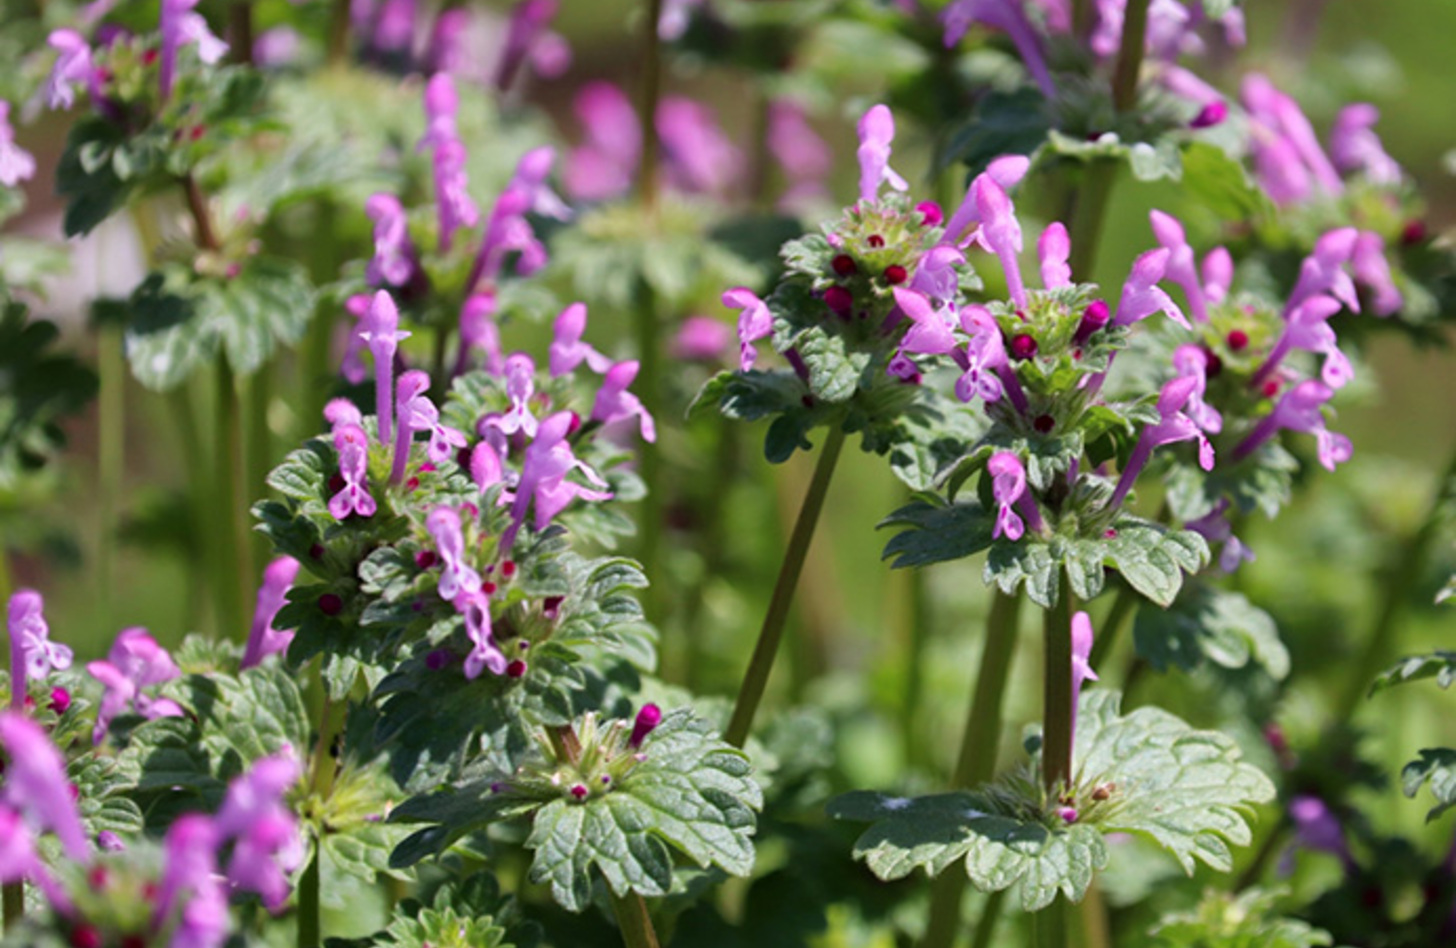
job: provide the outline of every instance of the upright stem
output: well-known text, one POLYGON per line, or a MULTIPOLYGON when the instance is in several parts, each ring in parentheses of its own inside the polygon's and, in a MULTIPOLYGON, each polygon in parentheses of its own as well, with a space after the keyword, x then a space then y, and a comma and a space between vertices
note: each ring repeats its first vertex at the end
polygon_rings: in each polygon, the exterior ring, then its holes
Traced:
POLYGON ((971 948, 990 948, 994 944, 993 939, 999 919, 1001 907, 1008 890, 1002 889, 989 894, 983 906, 982 913, 972 934, 971 948))
MULTIPOLYGON (((243 506, 247 507, 264 494, 273 456, 268 411, 271 402, 275 368, 274 363, 264 363, 249 378, 247 384, 248 401, 246 415, 245 472, 243 506)), ((250 549, 255 562, 266 555, 268 548, 261 534, 254 533, 250 549)), ((250 570, 246 575, 254 575, 250 570)))
POLYGON ((225 353, 219 353, 216 365, 216 392, 213 432, 213 478, 215 491, 210 517, 221 528, 212 536, 202 536, 203 542, 215 550, 215 580, 213 592, 217 606, 218 634, 223 637, 236 636, 247 631, 243 613, 251 571, 248 567, 248 536, 243 516, 241 490, 241 420, 234 374, 225 353))
POLYGON ((919 758, 916 723, 923 684, 922 659, 929 636, 929 607, 927 591, 927 578, 923 568, 905 570, 905 607, 904 620, 906 625, 905 676, 900 711, 901 733, 905 759, 912 767, 919 758))
POLYGON ((659 942, 651 921, 645 902, 639 894, 630 891, 624 896, 618 896, 609 890, 609 897, 626 948, 659 948, 659 942))
POLYGON ((24 917, 24 882, 17 881, 12 883, 7 883, 0 887, 0 902, 3 902, 3 931, 8 931, 24 917))
POLYGON ((1065 897, 1059 894, 1052 903, 1032 916, 1036 936, 1034 942, 1036 948, 1068 948, 1068 912, 1069 904, 1065 897))
POLYGON ((1066 574, 1061 577, 1061 594, 1055 604, 1044 613, 1044 646, 1045 654, 1042 765, 1044 786, 1048 794, 1056 794, 1070 784, 1072 769, 1072 726, 1074 710, 1072 702, 1072 650, 1070 630, 1073 594, 1066 574))
MULTIPOLYGON (((1003 700, 1017 637, 1021 596, 1008 596, 997 589, 993 594, 981 659, 952 780, 954 788, 971 787, 988 781, 994 777, 1003 722, 1003 700)), ((960 909, 968 878, 964 872, 949 868, 937 878, 933 885, 926 933, 920 948, 951 948, 960 923, 960 909)), ((1000 908, 1000 899, 987 900, 977 931, 994 927, 994 919, 1000 908)))
POLYGON ((96 560, 97 566, 98 596, 102 625, 111 628, 113 603, 118 500, 121 493, 125 459, 125 395, 126 371, 121 327, 107 324, 99 329, 98 470, 97 498, 99 506, 96 560))
POLYGON ((657 199, 658 141, 655 126, 655 116, 660 95, 660 50, 658 32, 658 24, 661 18, 662 0, 645 0, 645 18, 643 22, 642 47, 642 85, 640 91, 641 160, 638 169, 637 189, 641 200, 651 216, 655 216, 657 199))
POLYGON ((213 484, 209 473, 208 454, 202 440, 194 408, 194 396, 188 389, 195 387, 189 383, 169 394, 168 401, 174 415, 188 482, 187 494, 191 517, 191 531, 188 564, 192 576, 190 612, 194 623, 202 623, 212 618, 202 606, 216 581, 216 571, 213 567, 217 554, 207 539, 210 516, 214 509, 213 484))
MULTIPOLYGON (((664 527, 664 486, 661 474, 661 455, 657 444, 644 441, 639 446, 639 471, 644 482, 645 494, 640 507, 640 535, 639 553, 645 573, 654 584, 648 587, 646 600, 648 619, 662 621, 662 597, 658 562, 664 527)), ((639 369, 634 387, 646 411, 654 417, 661 417, 660 323, 657 305, 657 295, 646 279, 639 279, 638 301, 633 313, 639 369)))
POLYGON ((253 64, 254 33, 252 4, 251 0, 233 0, 229 12, 229 41, 232 61, 248 65, 253 64))
POLYGON ((845 437, 840 418, 831 421, 823 447, 788 544, 759 637, 739 692, 732 716, 723 738, 737 748, 744 745, 767 684, 782 635, 789 609, 845 437))
POLYGON ((1138 603, 1138 595, 1128 584, 1123 584, 1117 593, 1112 604, 1104 618, 1097 626, 1099 633, 1095 639, 1089 659, 1090 666, 1095 669, 1103 667, 1117 639, 1119 631, 1138 603))
POLYGON ((328 64, 338 67, 346 61, 349 50, 349 37, 351 22, 351 0, 333 0, 330 15, 327 51, 328 64))
POLYGON ((1102 228, 1111 191, 1117 172, 1117 163, 1111 159, 1094 158, 1086 165, 1082 185, 1074 191, 1073 203, 1069 210, 1070 268, 1074 278, 1083 281, 1093 281, 1102 228))
POLYGON ((221 246, 212 224, 205 197, 192 174, 188 172, 181 180, 189 211, 193 219, 195 232, 195 240, 200 248, 211 251, 218 250, 221 246))
MULTIPOLYGON (((309 772, 310 796, 319 801, 327 800, 332 791, 336 768, 336 762, 331 752, 332 746, 342 724, 342 713, 348 705, 335 706, 320 676, 319 684, 324 695, 320 718, 318 742, 314 749, 309 772)), ((317 828, 313 855, 298 884, 297 948, 318 948, 322 943, 321 932, 320 891, 321 887, 320 860, 323 827, 317 828)))
POLYGON ((1456 497, 1456 450, 1452 455, 1436 486, 1429 508, 1418 529, 1403 547, 1401 555, 1385 582, 1385 593, 1377 619, 1359 659, 1349 666, 1348 676, 1335 707, 1335 721, 1345 722, 1353 715, 1376 673, 1390 660, 1401 616, 1409 601, 1411 592, 1418 581, 1431 543, 1444 530, 1445 520, 1441 515, 1442 508, 1456 497))
POLYGON ((1127 0, 1125 9, 1123 31, 1113 79, 1113 103, 1119 113, 1129 112, 1136 104, 1137 86, 1144 54, 1149 4, 1151 0, 1127 0))

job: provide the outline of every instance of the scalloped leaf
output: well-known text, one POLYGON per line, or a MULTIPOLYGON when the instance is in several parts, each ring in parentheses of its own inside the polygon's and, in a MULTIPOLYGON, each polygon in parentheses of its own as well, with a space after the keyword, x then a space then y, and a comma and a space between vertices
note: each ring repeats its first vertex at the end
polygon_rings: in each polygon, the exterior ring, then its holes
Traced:
POLYGON ((666 895, 672 881, 671 847, 703 867, 716 866, 731 875, 747 876, 753 869, 755 813, 762 805, 762 795, 745 754, 715 738, 712 728, 685 708, 669 714, 642 746, 647 758, 626 776, 614 791, 579 803, 564 798, 550 802, 537 813, 526 847, 536 852, 529 877, 535 882, 549 882, 556 902, 571 911, 582 911, 590 902, 590 869, 595 866, 618 896, 630 890, 648 896, 666 895))
POLYGON ((993 892, 1019 885, 1022 906, 1031 912, 1048 904, 1060 892, 1074 900, 1081 899, 1095 872, 1108 864, 1104 834, 1126 832, 1149 838, 1171 853, 1191 875, 1198 860, 1224 872, 1233 866, 1228 844, 1247 845, 1252 835, 1246 820, 1252 804, 1273 800, 1275 787, 1260 770, 1242 761, 1236 743, 1222 733, 1196 730, 1167 712, 1150 707, 1119 715, 1120 694, 1096 688, 1082 694, 1071 798, 1081 818, 1067 826, 1056 811, 1061 802, 1047 802, 1037 775, 1007 778, 984 789, 911 799, 860 791, 837 798, 828 808, 834 817, 873 823, 855 844, 855 851, 881 879, 901 878, 920 867, 933 876, 959 860, 976 888, 993 892))
POLYGON ((1137 651, 1155 670, 1164 671, 1172 665, 1189 672, 1207 660, 1224 668, 1237 669, 1253 663, 1263 668, 1273 678, 1283 680, 1289 673, 1290 659, 1272 616, 1255 606, 1242 594, 1200 584, 1191 594, 1182 595, 1170 608, 1142 608, 1138 610, 1133 632, 1137 651))
POLYGON ((1371 685, 1368 694, 1372 696, 1387 688, 1410 682, 1434 678, 1441 688, 1446 689, 1456 680, 1456 651, 1439 650, 1428 654, 1404 658, 1379 674, 1371 685))
POLYGON ((1334 944, 1331 935, 1298 919, 1279 915, 1277 909, 1278 894, 1254 888, 1234 895, 1209 889, 1194 910, 1166 915, 1152 930, 1153 939, 1148 948, 1317 948, 1334 944))
POLYGON ((16 491, 22 479, 45 467, 61 453, 66 441, 60 420, 79 411, 95 396, 98 384, 96 375, 75 358, 52 351, 60 332, 54 323, 44 320, 28 318, 25 305, 5 300, 4 289, 0 286, 0 491, 16 491))
POLYGON ((1412 799, 1424 784, 1429 783, 1438 804, 1427 813, 1427 822, 1434 820, 1456 803, 1456 749, 1446 748, 1421 749, 1419 758, 1407 764, 1401 771, 1403 793, 1412 799))
POLYGON ((936 495, 925 494, 888 515, 877 525, 877 529, 902 526, 909 527, 888 540, 881 559, 895 557, 894 568, 917 567, 969 557, 991 546, 995 516, 975 501, 948 504, 936 495))

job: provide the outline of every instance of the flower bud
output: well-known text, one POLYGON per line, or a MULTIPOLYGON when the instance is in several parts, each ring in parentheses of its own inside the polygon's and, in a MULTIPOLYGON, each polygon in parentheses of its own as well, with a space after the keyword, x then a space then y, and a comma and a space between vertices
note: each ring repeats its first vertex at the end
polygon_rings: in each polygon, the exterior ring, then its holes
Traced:
POLYGON ((662 719, 662 711, 658 705, 650 703, 643 706, 637 714, 629 741, 629 746, 635 749, 640 747, 646 738, 660 723, 662 719))

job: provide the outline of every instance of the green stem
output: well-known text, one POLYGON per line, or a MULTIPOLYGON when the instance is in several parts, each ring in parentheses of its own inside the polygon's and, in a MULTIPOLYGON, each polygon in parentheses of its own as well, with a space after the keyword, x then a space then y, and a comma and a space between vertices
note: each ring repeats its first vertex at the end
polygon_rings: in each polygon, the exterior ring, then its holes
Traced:
POLYGON ((905 761, 913 767, 919 759, 919 743, 915 725, 920 704, 919 698, 923 688, 923 655, 929 639, 929 608, 926 574, 921 568, 905 570, 906 599, 905 620, 907 628, 905 651, 905 678, 900 709, 901 735, 905 761))
POLYGON ((1114 160, 1093 158, 1085 167, 1082 185, 1073 192, 1074 198, 1068 213, 1070 221, 1069 228, 1070 249, 1069 264, 1074 278, 1086 282, 1093 281, 1102 228, 1111 192, 1117 174, 1117 164, 1114 160))
MULTIPOLYGON (((310 762, 309 777, 310 795, 316 808, 321 811, 332 790, 337 767, 331 748, 342 725, 343 712, 347 710, 347 704, 334 705, 320 674, 317 682, 324 696, 319 719, 319 736, 310 762)), ((323 829, 322 825, 315 827, 315 842, 314 853, 308 867, 300 878, 298 888, 297 948, 317 948, 321 944, 320 875, 320 857, 323 829)))
POLYGON ((1107 909, 1100 887, 1094 878, 1088 888, 1082 902, 1079 905, 1081 919, 1079 948, 1111 948, 1112 943, 1109 928, 1107 909))
POLYGON ((217 606, 218 634, 225 639, 247 629, 243 613, 251 571, 247 569, 248 553, 248 536, 242 515, 241 478, 240 414, 234 374, 225 353, 219 353, 215 369, 216 395, 214 404, 213 445, 213 483, 215 494, 209 513, 212 523, 220 528, 203 537, 203 541, 216 552, 213 595, 217 606))
POLYGON ((639 196, 650 216, 655 218, 657 201, 658 154, 659 148, 654 119, 660 95, 660 53, 658 26, 661 16, 662 0, 645 0, 646 16, 643 23, 642 54, 641 118, 641 159, 638 168, 637 188, 639 196))
POLYGON ((1036 935, 1034 942, 1036 948, 1068 948, 1068 902, 1060 893, 1051 904, 1033 915, 1033 923, 1036 935))
POLYGON ((1044 787, 1049 795, 1060 794, 1070 784, 1072 771, 1072 728, 1074 712, 1072 689, 1072 653, 1070 629, 1073 595, 1065 572, 1061 578, 1061 594, 1055 604, 1044 613, 1044 646, 1045 652, 1042 766, 1044 787))
POLYGON ((125 459, 125 400, 126 370, 121 326, 105 325, 99 331, 98 459, 99 477, 97 486, 98 510, 98 530, 96 555, 99 605, 103 627, 114 627, 112 615, 115 584, 115 564, 118 500, 122 490, 125 459))
POLYGON ((337 67, 341 65, 347 60, 349 49, 349 34, 351 22, 351 0, 334 0, 330 14, 327 48, 327 57, 329 65, 337 67))
POLYGON ((1240 875, 1234 887, 1233 892, 1240 892, 1258 883, 1273 856, 1279 850, 1279 846, 1291 822, 1285 809, 1269 831, 1247 867, 1240 875))
MULTIPOLYGON (((657 443, 642 441, 638 447, 639 471, 644 483, 645 493, 640 509, 639 555, 645 572, 652 584, 648 586, 645 604, 649 620, 662 621, 662 576, 657 568, 664 527, 664 499, 661 472, 661 456, 657 443)), ((644 278, 639 281, 638 303, 633 312, 639 370, 634 387, 646 411, 655 418, 661 418, 660 323, 655 292, 644 278)))
POLYGON ((718 428, 712 468, 708 473, 708 489, 703 496, 704 502, 699 512, 703 522, 699 531, 702 573, 687 599, 683 615, 683 628, 692 633, 685 636, 685 654, 682 679, 691 691, 702 691, 702 676, 707 658, 702 636, 696 633, 699 628, 709 583, 723 572, 724 562, 725 510, 728 496, 738 472, 738 427, 729 420, 719 417, 717 421, 718 428))
MULTIPOLYGON (((265 361, 248 380, 245 443, 246 473, 243 502, 243 507, 250 507, 252 502, 262 497, 266 491, 266 481, 273 457, 271 433, 268 418, 268 411, 271 402, 275 371, 275 363, 265 361)), ((249 551, 254 565, 267 555, 269 546, 261 534, 253 533, 249 551)), ((245 574, 250 576, 255 574, 249 569, 245 574)))
POLYGON ((735 747, 743 747, 770 675, 793 597, 845 438, 840 418, 831 421, 823 447, 788 544, 759 637, 738 695, 724 739, 735 747))
POLYGON ((1113 79, 1113 101, 1118 113, 1128 113, 1136 105, 1138 80, 1144 56, 1148 11, 1150 0, 1128 0, 1125 10, 1123 31, 1113 79))
MULTIPOLYGON (((952 780, 953 788, 971 787, 988 781, 994 777, 1003 722, 1004 696, 1017 637, 1021 596, 1007 596, 997 588, 993 593, 980 664, 952 780)), ((947 870, 933 883, 927 928, 920 948, 951 948, 960 925, 962 899, 969 880, 964 872, 947 870)), ((993 924, 1000 903, 989 902, 978 929, 993 924)))
POLYGON ((168 401, 175 420, 187 477, 187 494, 191 517, 188 564, 192 579, 190 585, 193 596, 190 609, 195 625, 208 622, 215 618, 199 605, 211 599, 212 587, 216 579, 216 570, 213 565, 218 553, 207 537, 211 515, 215 508, 207 453, 202 441, 194 409, 193 385, 190 381, 169 394, 168 401))
POLYGON ((24 917, 24 882, 7 883, 0 887, 0 902, 3 902, 3 930, 7 932, 24 917))
POLYGON ((1335 721, 1346 722, 1352 717, 1369 688, 1372 678, 1391 659, 1402 615, 1422 574, 1426 556, 1432 543, 1443 531, 1447 521, 1441 514, 1444 507, 1456 498, 1456 452, 1454 452, 1438 481, 1428 510, 1415 534, 1403 545, 1401 554, 1385 581, 1384 597, 1375 623, 1358 660, 1348 665, 1348 675, 1335 706, 1335 721))
POLYGON ((252 65, 254 41, 253 12, 251 0, 233 0, 229 13, 229 42, 232 61, 246 65, 252 65))
POLYGON ((971 944, 971 948, 990 948, 999 921, 1000 911, 1006 895, 1007 890, 1003 889, 989 894, 984 904, 982 913, 973 932, 971 944))
POLYGON ((297 891, 297 948, 317 948, 321 945, 320 904, 320 894, 321 886, 319 848, 316 844, 313 856, 299 880, 297 891))
POLYGON ((301 344, 295 381, 299 395, 291 402, 297 413, 295 417, 295 442, 315 435, 323 424, 321 415, 335 375, 330 363, 332 338, 335 314, 331 307, 319 306, 301 344))
POLYGON ((619 896, 609 890, 609 897, 626 948, 659 948, 659 942, 644 900, 638 893, 629 891, 625 896, 619 896))
POLYGON ((1094 24, 1095 9, 1092 0, 1072 0, 1072 19, 1074 35, 1085 42, 1091 34, 1094 24))

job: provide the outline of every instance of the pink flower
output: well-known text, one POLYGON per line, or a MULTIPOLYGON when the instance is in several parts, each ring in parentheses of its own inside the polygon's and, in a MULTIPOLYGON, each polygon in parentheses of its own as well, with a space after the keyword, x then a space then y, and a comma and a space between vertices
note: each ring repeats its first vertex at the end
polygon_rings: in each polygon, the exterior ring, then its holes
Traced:
POLYGON ((392 393, 394 369, 394 358, 399 342, 411 334, 399 330, 399 312, 388 291, 380 290, 374 294, 364 320, 365 328, 358 334, 368 345, 374 360, 376 384, 376 418, 380 442, 387 445, 392 435, 392 393))
POLYGON ((88 662, 87 671, 106 688, 99 705, 96 725, 93 734, 93 742, 99 744, 105 736, 111 722, 118 714, 132 709, 147 719, 181 716, 185 713, 179 704, 169 699, 150 697, 143 689, 176 679, 182 674, 167 652, 142 627, 130 627, 119 633, 105 661, 88 662))
POLYGON ((33 178, 35 171, 35 161, 32 155, 14 143, 14 130, 9 121, 10 103, 0 99, 0 183, 7 187, 16 187, 21 181, 33 178))
POLYGON ((240 666, 241 671, 258 665, 268 656, 286 651, 294 635, 292 631, 282 631, 272 628, 272 622, 287 600, 287 594, 297 575, 300 565, 296 558, 281 556, 269 563, 264 572, 263 582, 257 593, 254 617, 249 637, 240 666))
POLYGON ((1372 294, 1372 307, 1375 315, 1383 317, 1391 315, 1399 311, 1404 303, 1403 296, 1395 284, 1385 254, 1385 243, 1379 234, 1371 231, 1362 231, 1357 239, 1351 259, 1352 270, 1357 281, 1369 288, 1372 294))
POLYGON ((275 912, 282 908, 291 890, 287 875, 301 865, 305 852, 296 819, 284 799, 301 777, 301 768, 290 750, 257 760, 249 770, 231 782, 221 808, 212 822, 218 846, 228 839, 236 840, 227 869, 228 878, 237 888, 258 893, 269 910, 275 912))
POLYGON ((684 320, 674 338, 671 348, 672 357, 679 360, 715 362, 721 359, 726 352, 733 333, 732 329, 720 321, 706 316, 694 315, 684 320))
POLYGON ((1199 445, 1199 465, 1205 470, 1211 470, 1215 461, 1214 450, 1203 432, 1185 410, 1195 398, 1195 393, 1201 386, 1198 374, 1178 375, 1163 386, 1157 404, 1160 420, 1144 428, 1120 476, 1107 507, 1116 508, 1121 504, 1150 458, 1153 450, 1163 445, 1188 440, 1196 440, 1199 445))
POLYGON ((483 592, 477 591, 473 593, 461 592, 453 602, 457 610, 464 618, 467 636, 474 646, 466 659, 464 669, 467 679, 475 679, 485 669, 497 675, 504 674, 508 664, 506 657, 494 641, 488 598, 483 592))
POLYGON ((433 509, 426 519, 426 526, 436 544, 436 551, 443 565, 437 591, 443 600, 454 601, 461 593, 474 594, 482 589, 482 581, 478 572, 465 561, 465 548, 460 517, 456 510, 447 506, 440 506, 433 509))
POLYGON ((1286 391, 1271 413, 1256 426, 1235 449, 1235 458, 1246 457, 1273 437, 1281 428, 1316 435, 1318 462, 1332 472, 1338 464, 1349 460, 1353 453, 1352 444, 1346 436, 1327 430, 1321 407, 1333 397, 1334 391, 1319 381, 1311 379, 1299 383, 1286 391))
POLYGON ((80 85, 90 87, 96 72, 92 59, 90 47, 80 33, 70 29, 58 29, 49 34, 46 44, 59 52, 47 84, 48 103, 51 109, 70 109, 74 103, 74 86, 80 85))
POLYGON ((1059 222, 1053 222, 1047 226, 1038 242, 1038 253, 1043 286, 1047 289, 1057 289, 1071 285, 1072 277, 1069 264, 1070 248, 1069 236, 1064 225, 1059 222))
POLYGON ((1080 692, 1084 682, 1088 680, 1097 681, 1098 677, 1090 665, 1090 658, 1094 640, 1094 631, 1088 613, 1079 610, 1072 618, 1070 633, 1072 645, 1072 702, 1071 743, 1075 749, 1075 734, 1080 692))
POLYGON ((1028 19, 1020 0, 953 0, 940 15, 945 28, 944 44, 947 48, 954 46, 967 31, 972 23, 979 22, 1006 32, 1016 47, 1026 68, 1046 96, 1053 99, 1056 94, 1055 85, 1048 69, 1040 38, 1028 19))
POLYGON ((1159 248, 1142 254, 1136 259, 1124 287, 1113 321, 1115 325, 1130 325, 1158 312, 1162 312, 1179 325, 1191 331, 1192 327, 1170 296, 1156 284, 1165 276, 1168 261, 1171 255, 1167 248, 1159 248))
POLYGON ((639 372, 639 363, 634 360, 616 363, 606 373, 594 403, 590 418, 605 425, 638 417, 641 437, 649 443, 655 442, 656 436, 654 420, 639 398, 627 391, 639 372))
POLYGON ((596 201, 618 196, 630 189, 633 171, 639 159, 641 140, 640 124, 630 100, 618 87, 603 81, 594 81, 583 86, 574 100, 574 110, 585 131, 585 141, 568 154, 565 180, 568 193, 580 200, 596 201))
POLYGON ((409 237, 407 219, 403 206, 394 195, 381 192, 373 195, 366 201, 365 212, 374 223, 373 237, 376 251, 366 270, 366 279, 373 285, 402 286, 410 281, 416 268, 415 251, 409 237))
POLYGON ((461 228, 474 228, 480 221, 479 210, 468 191, 468 179, 465 172, 466 148, 457 138, 437 143, 434 151, 433 166, 438 222, 439 249, 443 253, 448 253, 453 243, 454 232, 461 228))
POLYGON ((1006 155, 994 159, 982 174, 973 179, 962 202, 945 226, 942 243, 965 247, 975 235, 972 229, 982 221, 977 197, 983 186, 981 182, 983 177, 994 182, 1004 191, 1010 191, 1023 179, 1030 166, 1029 157, 1022 155, 1006 155))
POLYGON ((553 378, 573 372, 581 362, 585 361, 591 370, 600 373, 606 372, 612 365, 611 359, 598 351, 582 340, 587 321, 587 309, 584 303, 577 302, 570 305, 559 314, 553 325, 553 339, 549 351, 549 369, 553 378))
POLYGON ((685 97, 668 96, 659 103, 654 122, 662 146, 666 174, 670 183, 685 192, 722 195, 731 189, 742 168, 742 155, 719 127, 711 108, 685 97))
POLYGON ((502 541, 501 548, 509 548, 519 528, 525 521, 527 510, 534 504, 534 529, 540 531, 577 496, 591 500, 605 500, 612 496, 608 490, 597 490, 566 480, 566 475, 579 468, 590 483, 604 489, 608 485, 587 466, 576 459, 566 438, 574 419, 572 412, 564 411, 549 416, 542 422, 534 440, 525 450, 519 485, 513 501, 511 513, 514 522, 502 541))
POLYGON ((1012 541, 1017 541, 1024 535, 1025 527, 1023 520, 1015 511, 1015 506, 1025 493, 1027 484, 1025 470, 1018 456, 1011 452, 999 451, 992 455, 987 465, 987 472, 992 478, 992 494, 998 505, 998 510, 992 538, 1004 537, 1012 541))
POLYGON ((456 371, 457 375, 466 369, 470 351, 479 350, 484 356, 484 370, 493 375, 499 375, 505 369, 499 330, 494 318, 497 307, 497 297, 489 291, 471 295, 462 307, 459 324, 460 338, 460 350, 456 371))
POLYGON ((42 728, 17 712, 0 712, 0 741, 8 755, 4 785, 0 789, 0 798, 6 806, 26 817, 31 825, 40 830, 50 830, 57 835, 68 858, 80 864, 90 863, 91 855, 77 809, 72 787, 66 776, 65 760, 42 728))
POLYGON ((1372 129, 1379 118, 1379 111, 1375 106, 1365 103, 1356 103, 1346 106, 1337 117, 1330 136, 1331 154, 1335 165, 1347 173, 1362 173, 1372 182, 1385 185, 1398 185, 1403 178, 1400 166, 1385 151, 1379 137, 1372 129))
POLYGON ((10 685, 12 707, 18 711, 22 710, 27 693, 29 681, 44 681, 52 669, 65 670, 72 665, 73 653, 69 647, 49 641, 49 629, 43 615, 44 602, 40 593, 30 589, 20 589, 11 596, 8 605, 8 634, 11 646, 10 685))
POLYGON ((372 516, 376 512, 377 506, 368 489, 368 439, 362 428, 355 424, 345 423, 336 427, 332 438, 339 457, 340 475, 345 485, 331 497, 327 506, 334 519, 342 521, 352 514, 364 517, 372 516))
POLYGON ((741 309, 738 325, 738 334, 740 342, 740 370, 746 372, 752 368, 756 359, 756 350, 753 343, 772 334, 773 326, 772 315, 766 303, 750 290, 742 286, 723 292, 722 299, 724 307, 741 309))
POLYGON ((417 152, 437 147, 447 142, 458 140, 456 117, 458 109, 458 97, 451 74, 441 71, 432 76, 426 85, 424 93, 424 107, 427 118, 426 130, 417 146, 417 152))
POLYGON ((895 130, 893 117, 888 107, 881 104, 870 108, 858 122, 859 147, 857 152, 860 169, 860 198, 866 202, 876 201, 881 184, 888 183, 893 190, 908 191, 909 184, 889 166, 892 142, 895 130))

